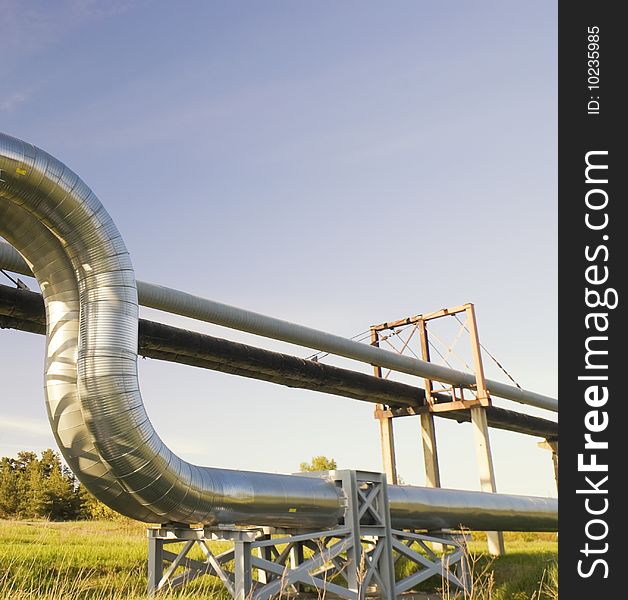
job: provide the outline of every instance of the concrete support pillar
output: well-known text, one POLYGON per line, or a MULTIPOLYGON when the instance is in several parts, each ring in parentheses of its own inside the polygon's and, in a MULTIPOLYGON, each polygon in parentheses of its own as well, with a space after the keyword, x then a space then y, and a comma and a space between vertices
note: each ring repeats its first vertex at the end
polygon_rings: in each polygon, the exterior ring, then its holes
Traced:
POLYGON ((538 443, 538 447, 548 450, 552 451, 552 459, 554 471, 556 485, 558 490, 558 440, 548 440, 538 443))
POLYGON ((420 417, 422 443, 424 460, 425 476, 425 484, 429 487, 441 487, 441 483, 435 430, 434 421, 434 417, 432 413, 422 413, 420 417))
MULTIPOLYGON (((475 441, 480 481, 481 490, 485 492, 496 493, 496 488, 495 477, 487 422, 485 408, 480 406, 470 408, 471 416, 471 420, 475 441)), ((492 556, 500 556, 505 554, 505 548, 504 543, 503 532, 487 532, 488 551, 492 556)))
POLYGON ((387 479, 392 485, 397 485, 398 481, 396 464, 393 422, 393 417, 384 416, 385 407, 382 405, 377 405, 376 412, 378 416, 380 427, 380 436, 382 456, 383 466, 387 479))

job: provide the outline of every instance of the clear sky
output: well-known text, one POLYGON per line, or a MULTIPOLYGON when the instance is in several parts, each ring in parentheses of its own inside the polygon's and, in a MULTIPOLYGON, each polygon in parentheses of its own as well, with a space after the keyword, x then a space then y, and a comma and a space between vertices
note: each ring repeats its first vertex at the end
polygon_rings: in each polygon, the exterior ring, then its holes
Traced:
MULTIPOLYGON (((208 2, 93 1, 23 2, 0 0, 0 130, 41 146, 75 170, 97 194, 122 232, 139 278, 350 337, 376 323, 471 301, 476 304, 481 340, 526 389, 557 395, 557 141, 556 7, 554 1, 482 1, 208 2)), ((139 360, 143 397, 154 425, 171 448, 197 464, 290 473, 315 454, 334 456, 340 467, 381 470, 378 429, 370 404, 155 361, 139 360)), ((43 337, 0 330, 0 455, 55 446, 45 415, 42 387, 43 337)), ((555 495, 550 453, 536 447, 537 438, 492 431, 499 491, 555 495)), ((437 422, 444 486, 475 489, 479 488, 470 426, 437 422)), ((408 483, 423 483, 417 419, 407 417, 396 421, 399 472, 408 483)), ((308 357, 310 351, 144 310, 147 317, 308 357)), ((350 365, 370 373, 368 365, 350 365)))

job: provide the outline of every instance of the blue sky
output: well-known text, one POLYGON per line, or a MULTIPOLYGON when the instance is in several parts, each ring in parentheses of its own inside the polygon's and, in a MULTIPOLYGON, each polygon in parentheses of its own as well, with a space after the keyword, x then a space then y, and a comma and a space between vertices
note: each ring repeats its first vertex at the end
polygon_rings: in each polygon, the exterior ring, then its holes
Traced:
MULTIPOLYGON (((556 6, 550 2, 251 2, 18 2, 0 0, 0 129, 46 149, 74 169, 98 195, 120 228, 134 261, 137 277, 347 336, 364 331, 370 324, 471 301, 476 305, 481 339, 526 389, 557 394, 556 101, 556 6)), ((156 428, 175 451, 200 464, 290 473, 314 454, 333 455, 342 468, 381 469, 377 428, 369 404, 141 359, 140 374, 144 399, 156 428)), ((41 393, 43 339, 25 333, 1 331, 2 403, 0 454, 52 446, 41 393)), ((529 437, 492 432, 498 489, 514 493, 555 494, 550 457, 529 437)), ((470 427, 438 422, 444 486, 478 489, 470 427)), ((417 421, 405 418, 396 424, 400 473, 407 482, 423 482, 417 421)), ((312 352, 144 310, 145 316, 307 357, 312 352)))

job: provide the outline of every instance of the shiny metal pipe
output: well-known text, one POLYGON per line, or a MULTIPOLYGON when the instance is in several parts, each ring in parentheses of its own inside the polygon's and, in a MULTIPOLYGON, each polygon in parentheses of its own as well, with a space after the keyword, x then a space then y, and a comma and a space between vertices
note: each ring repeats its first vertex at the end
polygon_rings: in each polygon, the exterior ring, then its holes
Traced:
MULTIPOLYGON (((184 292, 152 284, 144 283, 142 287, 142 305, 156 309, 294 344, 322 351, 401 372, 469 388, 476 384, 475 375, 413 358, 311 328, 206 299, 184 292)), ((487 387, 492 395, 552 411, 558 411, 557 399, 491 380, 486 380, 487 387)))
POLYGON ((389 486, 388 490, 391 518, 394 528, 414 528, 417 522, 421 522, 421 527, 427 529, 456 528, 461 525, 477 530, 500 531, 556 531, 558 523, 557 517, 558 503, 556 499, 514 495, 409 486, 389 486))
POLYGON ((152 427, 142 402, 137 375, 137 296, 131 260, 116 227, 92 191, 67 167, 42 150, 4 134, 0 138, 0 202, 6 210, 0 223, 0 232, 20 251, 36 276, 43 293, 47 316, 48 342, 45 383, 52 426, 66 460, 77 469, 76 475, 99 499, 130 516, 153 522, 249 523, 322 528, 336 524, 343 514, 341 492, 322 479, 215 469, 189 464, 171 452, 152 427), (114 503, 107 491, 109 482, 99 484, 109 479, 120 487, 129 503, 114 503), (66 430, 77 431, 86 448, 80 449, 75 437, 64 438, 66 430), (98 471, 95 479, 88 476, 94 468, 98 471))
POLYGON ((24 275, 29 276, 35 276, 32 271, 32 270, 23 258, 11 244, 0 241, 0 268, 24 275))
POLYGON ((128 495, 96 450, 83 415, 77 389, 76 354, 78 339, 80 305, 78 292, 72 282, 74 275, 70 264, 58 241, 51 232, 18 204, 0 201, 0 229, 5 237, 22 248, 26 256, 34 254, 38 257, 37 264, 33 265, 35 275, 41 286, 46 310, 46 340, 44 378, 44 388, 47 412, 54 436, 67 464, 89 490, 114 510, 138 520, 152 521, 156 516, 128 495))
MULTIPOLYGON (((426 378, 430 378, 460 386, 474 386, 476 382, 474 375, 381 349, 318 330, 221 303, 163 286, 137 281, 139 303, 143 306, 186 317, 322 351, 401 372, 426 378)), ((486 380, 491 395, 552 411, 558 412, 558 399, 492 380, 486 380)), ((30 276, 28 266, 10 246, 0 243, 0 266, 30 276)))
MULTIPOLYGON (((342 518, 344 503, 341 492, 330 482, 316 478, 226 470, 191 465, 170 451, 152 427, 141 398, 137 376, 137 292, 130 257, 113 222, 91 190, 67 167, 39 148, 0 133, 0 232, 21 252, 43 291, 47 320, 47 345, 45 383, 51 424, 64 456, 82 482, 99 498, 124 514, 151 522, 240 523, 306 528, 332 527, 342 518)), ((430 528, 434 522, 453 527, 462 524, 475 528, 486 522, 496 529, 555 529, 556 501, 487 494, 390 486, 392 525, 430 528)), ((246 316, 236 312, 235 322, 246 316)))

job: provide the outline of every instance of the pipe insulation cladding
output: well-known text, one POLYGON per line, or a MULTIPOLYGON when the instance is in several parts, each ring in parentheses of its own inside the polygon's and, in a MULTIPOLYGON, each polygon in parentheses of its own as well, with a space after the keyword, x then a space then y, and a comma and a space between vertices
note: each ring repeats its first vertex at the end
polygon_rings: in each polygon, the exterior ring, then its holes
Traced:
MULTIPOLYGON (((94 495, 120 513, 142 521, 217 524, 240 524, 321 528, 334 527, 341 519, 345 509, 341 490, 323 478, 248 472, 197 466, 180 459, 164 443, 153 428, 142 401, 137 374, 138 299, 135 278, 128 252, 116 227, 96 196, 76 174, 46 152, 15 138, 0 133, 0 234, 18 250, 41 287, 46 313, 46 344, 44 383, 48 416, 58 445, 71 470, 94 495)), ((557 500, 551 499, 412 487, 389 486, 392 525, 398 527, 427 528, 467 526, 480 529, 556 530, 557 524, 557 500)), ((299 327, 298 337, 314 342, 322 333, 212 302, 215 322, 265 335, 269 330, 280 329, 277 339, 295 340, 290 329, 299 327)), ((208 302, 188 295, 173 297, 184 315, 202 317, 208 302)), ((168 310, 172 295, 166 288, 149 287, 152 306, 168 310)), ((379 363, 379 352, 364 358, 379 363)), ((348 340, 331 336, 338 347, 348 340)))

